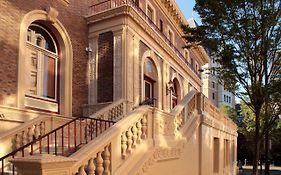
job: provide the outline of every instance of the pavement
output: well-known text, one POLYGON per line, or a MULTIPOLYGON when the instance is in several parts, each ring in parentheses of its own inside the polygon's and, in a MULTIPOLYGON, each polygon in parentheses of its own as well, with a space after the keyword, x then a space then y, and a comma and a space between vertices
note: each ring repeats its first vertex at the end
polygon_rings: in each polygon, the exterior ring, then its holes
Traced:
MULTIPOLYGON (((236 175, 252 175, 252 166, 243 166, 243 171, 238 171, 238 174, 236 175)), ((270 175, 281 175, 281 167, 273 166, 271 166, 270 169, 270 175)), ((264 175, 264 165, 263 167, 263 171, 262 175, 264 175)))

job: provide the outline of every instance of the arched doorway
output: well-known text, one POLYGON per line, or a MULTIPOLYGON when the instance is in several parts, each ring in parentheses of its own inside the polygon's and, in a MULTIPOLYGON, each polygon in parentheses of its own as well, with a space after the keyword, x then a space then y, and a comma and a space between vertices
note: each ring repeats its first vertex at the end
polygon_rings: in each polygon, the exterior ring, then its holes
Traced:
POLYGON ((144 82, 143 85, 144 103, 150 105, 155 106, 156 104, 157 85, 158 76, 156 66, 152 59, 149 57, 148 57, 145 59, 143 71, 144 69, 143 82, 144 82))

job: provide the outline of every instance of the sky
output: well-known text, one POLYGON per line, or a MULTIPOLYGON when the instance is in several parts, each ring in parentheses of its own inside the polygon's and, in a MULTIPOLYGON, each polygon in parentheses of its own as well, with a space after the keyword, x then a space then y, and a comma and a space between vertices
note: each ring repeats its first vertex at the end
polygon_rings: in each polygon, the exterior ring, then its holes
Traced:
POLYGON ((194 9, 193 8, 195 4, 195 0, 176 0, 177 3, 183 13, 187 19, 193 18, 197 21, 196 22, 200 24, 201 22, 200 23, 200 18, 198 14, 192 10, 194 9))

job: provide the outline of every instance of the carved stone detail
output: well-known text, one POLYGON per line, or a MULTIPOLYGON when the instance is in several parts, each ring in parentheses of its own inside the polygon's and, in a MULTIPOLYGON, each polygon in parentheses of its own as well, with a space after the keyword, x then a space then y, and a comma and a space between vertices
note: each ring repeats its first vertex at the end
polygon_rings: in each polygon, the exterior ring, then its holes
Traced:
POLYGON ((56 9, 50 6, 46 8, 47 16, 47 20, 51 22, 52 23, 56 23, 57 17, 59 13, 56 9))

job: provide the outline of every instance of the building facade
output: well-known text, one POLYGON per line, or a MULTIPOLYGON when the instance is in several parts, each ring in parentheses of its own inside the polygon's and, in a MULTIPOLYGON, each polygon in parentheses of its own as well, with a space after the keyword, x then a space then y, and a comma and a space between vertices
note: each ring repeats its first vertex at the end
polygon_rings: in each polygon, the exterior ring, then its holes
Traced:
POLYGON ((174 0, 94 0, 90 2, 85 0, 23 1, 14 1, 0 0, 1 9, 0 38, 0 47, 3 52, 0 57, 1 82, 0 87, 0 112, 1 116, 0 143, 1 147, 0 158, 2 172, 11 172, 16 170, 22 174, 39 174, 39 171, 52 172, 59 174, 133 174, 171 174, 176 170, 176 174, 235 174, 237 127, 232 121, 218 111, 202 93, 203 82, 201 76, 202 66, 210 61, 209 57, 204 48, 199 46, 192 49, 183 49, 184 43, 181 24, 188 24, 174 0), (28 166, 33 167, 34 162, 49 168, 27 170, 28 166), (52 150, 57 157, 48 156, 52 150), (44 155, 34 156, 33 151, 44 155), (107 124, 111 122, 115 124, 110 128, 107 124))
POLYGON ((216 73, 211 73, 212 70, 211 69, 219 66, 219 64, 212 59, 209 63, 203 66, 204 71, 203 72, 202 78, 203 80, 203 93, 218 107, 225 105, 223 106, 228 106, 234 109, 235 109, 235 98, 234 94, 230 92, 224 88, 224 83, 228 83, 220 80, 218 78, 215 74, 216 73))

